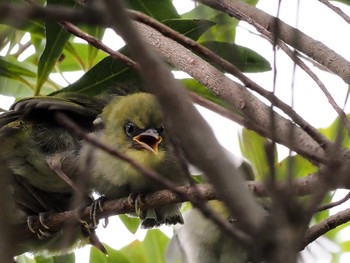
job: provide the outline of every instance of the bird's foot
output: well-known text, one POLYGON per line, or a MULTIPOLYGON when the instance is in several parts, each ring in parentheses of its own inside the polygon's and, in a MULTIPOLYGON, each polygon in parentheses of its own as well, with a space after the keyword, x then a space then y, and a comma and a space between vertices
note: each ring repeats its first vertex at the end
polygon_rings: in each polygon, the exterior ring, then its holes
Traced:
MULTIPOLYGON (((94 200, 90 206, 90 214, 89 216, 92 223, 90 224, 92 228, 96 228, 98 224, 98 222, 97 215, 96 217, 98 211, 102 212, 103 210, 102 205, 103 207, 103 203, 106 201, 106 197, 104 196, 102 196, 95 200, 94 200)), ((108 224, 108 219, 105 219, 105 222, 103 226, 106 227, 108 224)))
POLYGON ((135 212, 138 217, 140 217, 140 219, 145 219, 147 214, 147 210, 143 210, 142 211, 141 206, 144 205, 144 194, 142 193, 131 193, 128 197, 128 203, 135 206, 135 212))
POLYGON ((37 216, 28 216, 27 219, 27 226, 30 231, 38 237, 38 239, 43 240, 50 237, 53 234, 48 231, 50 231, 50 227, 45 223, 45 218, 49 215, 48 211, 47 213, 41 213, 37 216), (40 226, 37 231, 34 229, 33 224, 36 220, 39 220, 40 226))

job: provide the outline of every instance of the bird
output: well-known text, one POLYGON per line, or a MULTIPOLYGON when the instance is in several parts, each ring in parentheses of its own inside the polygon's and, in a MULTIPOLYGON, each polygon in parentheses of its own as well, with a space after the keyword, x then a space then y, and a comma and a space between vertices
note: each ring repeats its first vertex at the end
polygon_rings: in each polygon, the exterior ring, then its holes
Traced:
MULTIPOLYGON (((164 118, 158 102, 154 95, 147 93, 136 93, 125 96, 116 97, 104 108, 100 116, 95 120, 95 124, 102 128, 94 133, 101 141, 118 150, 130 158, 142 165, 152 169, 160 175, 178 185, 185 185, 188 181, 186 168, 182 163, 181 151, 176 149, 171 142, 171 137, 164 127, 164 118)), ((165 189, 163 185, 154 181, 135 168, 129 163, 114 157, 100 149, 83 146, 81 163, 84 163, 84 157, 91 153, 93 162, 92 166, 91 185, 92 189, 108 199, 115 199, 135 194, 139 197, 149 192, 165 189)), ((172 225, 184 223, 179 204, 171 204, 135 213, 142 219, 141 227, 146 229, 156 227, 165 224, 172 225)))
MULTIPOLYGON (((104 100, 77 93, 67 93, 55 97, 45 96, 32 97, 23 99, 14 104, 9 112, 0 115, 0 139, 1 143, 0 156, 1 176, 5 177, 6 192, 9 196, 9 205, 11 213, 9 227, 20 226, 27 221, 30 229, 30 219, 36 216, 43 218, 46 213, 68 211, 71 207, 72 201, 78 190, 74 183, 79 173, 79 168, 76 163, 81 147, 81 140, 70 133, 56 121, 55 116, 57 112, 65 113, 82 127, 91 132, 94 127, 93 122, 106 104, 104 100)), ((41 232, 35 233, 29 237, 18 236, 14 237, 14 254, 18 255, 25 252, 31 252, 35 254, 44 254, 57 255, 66 253, 74 247, 94 242, 90 232, 82 225, 52 233, 43 226, 41 232)), ((82 200, 87 203, 91 201, 88 193, 82 200)))
MULTIPOLYGON (((204 263, 210 263, 214 262, 219 263, 242 263, 251 262, 249 256, 247 249, 240 244, 239 240, 234 239, 233 237, 221 230, 219 226, 209 219, 204 216, 198 208, 191 208, 185 212, 184 216, 185 220, 185 224, 174 228, 174 234, 170 241, 166 252, 165 259, 165 263, 174 263, 178 262, 187 263, 195 263, 199 262, 204 263)), ((214 211, 228 220, 231 218, 222 202, 217 200, 207 202, 214 211)))

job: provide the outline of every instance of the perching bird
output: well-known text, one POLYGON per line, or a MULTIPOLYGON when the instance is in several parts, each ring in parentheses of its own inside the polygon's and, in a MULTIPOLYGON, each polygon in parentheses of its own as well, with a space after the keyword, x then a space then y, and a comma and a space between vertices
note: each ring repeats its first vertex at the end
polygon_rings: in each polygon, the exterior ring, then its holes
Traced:
MULTIPOLYGON (((92 131, 93 127, 93 121, 102 110, 106 102, 102 100, 79 94, 67 93, 59 97, 34 97, 22 100, 12 106, 12 110, 7 113, 0 115, 0 138, 1 144, 0 155, 1 176, 5 176, 10 198, 11 215, 10 226, 15 226, 25 223, 28 217, 37 216, 49 212, 62 212, 71 209, 71 201, 77 189, 74 189, 74 182, 79 172, 79 168, 76 163, 81 147, 81 140, 73 136, 57 123, 55 117, 55 112, 62 112, 68 115, 81 126, 86 129, 92 131)), ((63 230, 46 236, 47 233, 40 232, 24 239, 20 236, 14 238, 14 250, 16 255, 26 252, 40 253, 61 254, 65 252, 75 245, 88 243, 91 238, 84 227, 80 225, 68 230, 70 238, 64 237, 67 232, 63 230)), ((43 227, 42 230, 50 232, 43 227)))
MULTIPOLYGON (((246 249, 240 245, 239 241, 234 239, 226 233, 221 230, 214 222, 207 218, 196 208, 193 208, 184 214, 185 224, 180 226, 176 226, 174 230, 174 235, 169 244, 166 254, 166 263, 214 263, 244 263, 249 262, 248 253, 246 249)), ((213 211, 227 218, 229 217, 226 210, 220 201, 210 201, 209 204, 213 211)))
MULTIPOLYGON (((178 185, 182 185, 187 182, 187 178, 183 169, 179 158, 164 127, 163 117, 155 96, 144 93, 137 93, 128 96, 116 98, 110 102, 96 121, 97 125, 102 125, 103 129, 96 133, 100 140, 117 149, 129 157, 143 165, 153 169, 161 175, 178 185)), ((94 161, 92 175, 92 188, 109 199, 125 197, 131 194, 142 194, 166 188, 150 179, 126 162, 114 157, 100 149, 94 149, 87 146, 83 148, 84 155, 92 149, 92 157, 94 161)), ((170 224, 183 223, 183 219, 179 209, 179 205, 175 204, 160 207, 142 212, 140 216, 142 220, 142 228, 149 228, 163 224, 170 224)))

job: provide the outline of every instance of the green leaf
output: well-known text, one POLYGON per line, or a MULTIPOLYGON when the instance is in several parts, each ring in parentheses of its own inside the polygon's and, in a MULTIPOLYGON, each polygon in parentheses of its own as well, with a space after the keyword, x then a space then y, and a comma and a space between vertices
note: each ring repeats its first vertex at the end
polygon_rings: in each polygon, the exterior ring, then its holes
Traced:
POLYGON ((58 63, 58 67, 61 72, 70 71, 86 70, 89 69, 91 64, 95 64, 98 61, 100 61, 107 56, 104 52, 94 48, 97 52, 93 55, 95 59, 91 60, 91 46, 86 44, 80 43, 74 43, 68 42, 64 51, 63 52, 63 59, 58 63))
POLYGON ((280 162, 275 166, 276 170, 276 174, 277 178, 282 179, 286 179, 290 175, 294 177, 292 178, 298 178, 306 176, 313 173, 317 172, 318 168, 300 155, 293 155, 295 156, 288 157, 283 160, 280 162))
POLYGON ((162 1, 156 0, 128 0, 127 3, 130 8, 139 11, 148 15, 160 21, 167 19, 174 18, 178 18, 180 17, 175 8, 171 0, 160 0, 162 1))
POLYGON ((17 256, 16 259, 16 263, 36 263, 35 259, 32 259, 28 257, 24 254, 17 256))
POLYGON ((225 59, 230 62, 243 72, 251 73, 254 72, 262 72, 271 70, 270 62, 263 57, 254 51, 248 48, 232 43, 213 41, 206 42, 200 43, 221 57, 225 59))
POLYGON ((131 217, 126 215, 121 214, 123 215, 119 215, 120 220, 121 220, 128 230, 134 235, 139 227, 140 223, 140 219, 135 217, 131 217))
POLYGON ((212 41, 233 42, 235 39, 235 31, 237 25, 239 21, 236 19, 229 16, 225 13, 215 10, 207 6, 200 4, 199 3, 196 7, 189 12, 182 15, 183 18, 194 19, 203 19, 210 20, 216 24, 209 29, 200 37, 199 41, 203 42, 204 41, 212 41))
MULTIPOLYGON (((70 33, 66 31, 63 27, 59 25, 55 22, 47 21, 45 24, 46 41, 46 45, 44 50, 39 60, 38 67, 38 77, 37 84, 35 88, 35 95, 39 95, 41 88, 51 72, 60 57, 65 46, 70 37, 70 33)), ((48 5, 57 4, 68 4, 71 6, 75 5, 73 0, 48 0, 48 5)))
POLYGON ((74 263, 75 261, 75 256, 72 252, 71 254, 69 254, 58 256, 49 257, 43 256, 36 256, 35 259, 36 263, 74 263))
POLYGON ((198 40, 199 37, 206 31, 216 23, 208 20, 200 19, 168 19, 163 21, 164 24, 178 32, 194 40, 198 40))
POLYGON ((203 85, 194 79, 188 79, 190 78, 186 79, 182 79, 180 80, 183 85, 189 90, 194 92, 199 95, 217 104, 222 106, 227 107, 230 105, 218 97, 211 91, 203 85))
POLYGON ((350 0, 332 0, 335 1, 340 2, 346 4, 346 5, 350 5, 350 0))
MULTIPOLYGON (((256 179, 259 180, 265 179, 266 174, 269 172, 269 168, 265 148, 266 144, 269 142, 267 138, 261 136, 253 131, 244 128, 241 133, 239 137, 239 142, 241 151, 243 156, 248 160, 249 160, 253 168, 254 174, 256 175, 256 179)), ((276 163, 278 158, 276 148, 274 153, 275 163, 276 163)))
POLYGON ((169 242, 169 239, 164 233, 157 229, 153 229, 148 231, 145 238, 143 242, 145 249, 147 257, 149 263, 163 263, 164 261, 164 257, 167 246, 169 242))
POLYGON ((143 243, 138 240, 136 240, 132 242, 127 246, 121 249, 120 252, 131 262, 148 263, 153 263, 152 258, 150 262, 147 256, 143 243))
POLYGON ((114 93, 118 95, 123 95, 135 92, 144 90, 141 85, 139 78, 136 72, 128 67, 123 63, 116 60, 110 57, 106 57, 87 72, 76 82, 57 92, 54 94, 61 92, 81 92, 91 96, 98 95, 102 93, 114 93))
POLYGON ((0 76, 3 76, 11 78, 16 79, 20 76, 32 77, 32 78, 36 77, 36 74, 32 71, 31 71, 24 67, 22 65, 26 63, 19 62, 15 59, 11 59, 9 56, 5 58, 4 57, 0 57, 0 76))
MULTIPOLYGON (((347 130, 345 128, 342 121, 341 122, 339 118, 336 118, 330 126, 326 128, 321 128, 319 129, 321 133, 325 135, 328 139, 334 142, 339 134, 340 137, 341 135, 341 144, 343 147, 350 148, 350 139, 348 136, 347 130)), ((348 113, 347 118, 350 119, 350 114, 349 115, 348 113)))
MULTIPOLYGON (((101 251, 94 247, 91 247, 90 252, 90 258, 89 262, 92 263, 108 263, 108 257, 103 253, 101 251)), ((108 247, 105 245, 104 245, 107 250, 108 252, 108 247)))

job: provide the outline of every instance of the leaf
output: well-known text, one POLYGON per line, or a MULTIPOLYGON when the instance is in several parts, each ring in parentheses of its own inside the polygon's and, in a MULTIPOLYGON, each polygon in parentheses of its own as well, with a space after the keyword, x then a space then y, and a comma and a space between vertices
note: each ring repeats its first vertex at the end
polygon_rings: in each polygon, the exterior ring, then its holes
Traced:
MULTIPOLYGON (((35 88, 35 95, 39 95, 41 88, 51 72, 60 56, 66 44, 69 39, 70 35, 63 27, 59 25, 55 22, 47 21, 45 24, 46 41, 46 45, 44 50, 39 60, 38 67, 38 75, 37 84, 35 88)), ((48 5, 57 4, 69 4, 70 6, 74 5, 74 0, 48 0, 48 5)))
POLYGON ((300 178, 316 172, 318 171, 318 168, 300 155, 293 155, 295 156, 288 157, 283 160, 280 162, 275 166, 276 170, 276 174, 277 178, 282 179, 286 179, 290 175, 294 177, 292 178, 300 178))
POLYGON ((130 8, 139 11, 148 15, 160 21, 167 19, 174 18, 178 18, 180 17, 177 12, 171 0, 160 0, 162 1, 156 0, 128 0, 127 3, 129 7, 130 8))
POLYGON ((270 62, 263 57, 254 51, 248 48, 232 43, 213 41, 206 42, 200 43, 221 57, 225 59, 230 62, 243 72, 251 73, 254 72, 262 72, 271 70, 270 62))
POLYGON ((93 263, 116 263, 114 262, 121 263, 131 263, 125 255, 121 252, 112 248, 109 246, 105 244, 104 245, 107 250, 108 254, 108 255, 103 254, 102 252, 94 247, 91 247, 90 254, 90 262, 93 263))
POLYGON ((207 6, 200 4, 199 3, 196 7, 189 12, 182 15, 183 18, 194 19, 203 19, 210 20, 216 24, 209 29, 200 37, 199 41, 203 42, 204 41, 214 41, 233 42, 235 39, 235 29, 239 21, 236 19, 231 17, 224 13, 215 10, 207 6))
POLYGON ((90 68, 90 64, 94 64, 96 60, 99 61, 108 56, 103 52, 97 49, 94 50, 98 51, 93 55, 95 60, 90 61, 91 57, 90 58, 91 47, 90 45, 81 43, 72 43, 68 42, 64 51, 63 52, 64 55, 62 60, 58 63, 58 67, 61 72, 70 71, 86 70, 90 68))
POLYGON ((222 100, 218 97, 211 91, 203 85, 196 80, 194 79, 186 78, 188 79, 182 79, 180 80, 183 85, 189 90, 194 92, 199 95, 219 105, 224 106, 224 107, 229 106, 226 102, 222 100))
POLYGON ((24 67, 23 66, 24 63, 19 62, 15 59, 11 59, 10 57, 2 58, 0 56, 0 75, 15 79, 16 79, 20 76, 32 77, 32 78, 36 77, 36 74, 32 71, 31 71, 24 67))
POLYGON ((45 256, 37 256, 34 258, 36 262, 37 263, 74 263, 75 261, 75 256, 72 252, 71 254, 69 254, 58 256, 49 257, 45 256))
MULTIPOLYGON (((340 117, 336 118, 330 126, 326 128, 321 128, 319 129, 321 133, 325 135, 328 139, 334 142, 336 140, 337 136, 341 136, 341 144, 343 147, 350 148, 350 140, 348 136, 348 134, 344 126, 342 120, 341 122, 339 118, 340 117)), ((350 119, 350 114, 349 115, 348 113, 347 118, 350 119)))
POLYGON ((132 262, 147 263, 145 262, 153 263, 152 258, 150 262, 149 260, 146 253, 145 248, 143 245, 143 243, 138 240, 135 240, 125 247, 119 250, 130 262, 132 262))
POLYGON ((121 220, 128 230, 133 234, 135 234, 139 227, 140 223, 140 219, 135 217, 131 217, 126 215, 121 214, 123 215, 119 215, 120 220, 121 220))
POLYGON ((151 263, 163 263, 164 261, 164 257, 167 246, 168 242, 169 244, 169 239, 164 233, 157 229, 153 229, 148 231, 145 238, 143 242, 147 256, 148 262, 151 263))
MULTIPOLYGON (((265 148, 266 144, 270 141, 266 138, 261 136, 255 132, 244 128, 241 133, 239 137, 239 142, 241 151, 243 156, 248 160, 249 160, 253 168, 254 172, 256 176, 256 180, 260 180, 265 179, 266 174, 269 172, 267 158, 265 148)), ((278 158, 276 148, 274 156, 275 160, 279 159, 278 158)))
MULTIPOLYGON (((91 247, 90 252, 90 258, 89 262, 92 263, 108 263, 108 257, 103 253, 101 251, 94 247, 91 247)), ((108 247, 105 245, 104 245, 107 250, 108 252, 108 247)))
POLYGON ((168 19, 163 21, 164 24, 178 32, 194 40, 198 40, 199 37, 206 31, 216 23, 208 20, 200 19, 168 19))
POLYGON ((112 93, 119 95, 123 95, 135 92, 144 90, 141 85, 139 78, 136 72, 128 67, 123 63, 116 60, 110 57, 106 57, 87 72, 76 82, 59 91, 54 93, 55 94, 61 92, 81 92, 92 96, 107 92, 112 93))

